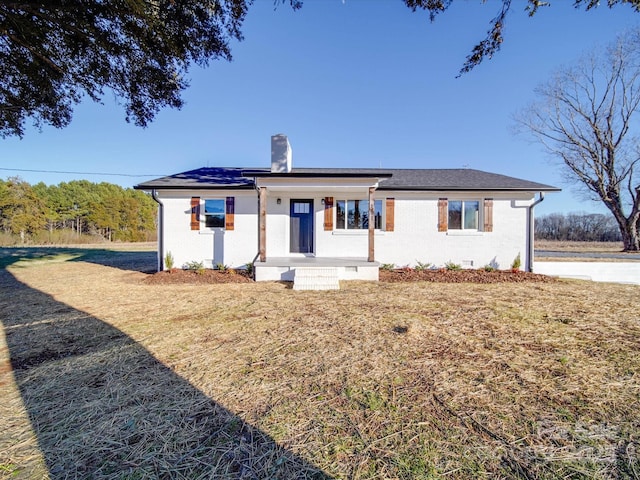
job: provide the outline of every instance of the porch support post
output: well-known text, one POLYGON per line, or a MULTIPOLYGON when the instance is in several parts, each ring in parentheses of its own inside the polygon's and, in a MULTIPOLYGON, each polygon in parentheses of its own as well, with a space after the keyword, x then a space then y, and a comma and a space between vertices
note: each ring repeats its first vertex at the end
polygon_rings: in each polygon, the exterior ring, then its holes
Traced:
POLYGON ((375 220, 375 212, 374 197, 375 187, 369 187, 369 194, 368 201, 369 199, 368 228, 368 262, 375 262, 374 236, 375 220))
POLYGON ((266 262, 266 216, 267 194, 267 189, 264 187, 260 187, 259 192, 259 257, 261 262, 266 262))

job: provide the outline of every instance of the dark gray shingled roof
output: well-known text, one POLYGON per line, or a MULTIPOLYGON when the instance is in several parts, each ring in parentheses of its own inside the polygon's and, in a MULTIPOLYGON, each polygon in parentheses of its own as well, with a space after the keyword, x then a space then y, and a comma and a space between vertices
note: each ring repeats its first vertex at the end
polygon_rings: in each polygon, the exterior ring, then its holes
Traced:
POLYGON ((472 191, 477 190, 534 191, 561 191, 556 187, 498 174, 471 169, 400 169, 392 171, 392 177, 380 182, 379 190, 465 190, 472 191))
POLYGON ((141 190, 222 188, 227 189, 252 189, 254 185, 254 177, 308 177, 315 178, 380 177, 379 190, 410 190, 453 191, 457 190, 472 191, 541 191, 545 192, 560 191, 560 188, 502 175, 471 169, 367 169, 333 168, 293 168, 291 173, 271 174, 269 168, 236 168, 214 167, 212 168, 202 168, 145 182, 133 187, 141 190))
POLYGON ((229 167, 208 167, 189 171, 148 181, 135 186, 133 188, 142 190, 181 189, 198 189, 219 188, 240 189, 245 188, 250 189, 254 188, 254 183, 252 178, 243 176, 243 172, 257 172, 266 173, 270 169, 253 169, 229 167))

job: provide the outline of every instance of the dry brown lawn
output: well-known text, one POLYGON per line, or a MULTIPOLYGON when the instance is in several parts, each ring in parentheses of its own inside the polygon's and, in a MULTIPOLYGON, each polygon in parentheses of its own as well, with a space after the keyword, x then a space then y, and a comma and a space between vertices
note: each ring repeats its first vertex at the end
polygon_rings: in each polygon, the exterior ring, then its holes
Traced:
POLYGON ((568 281, 546 283, 456 284, 434 283, 343 283, 339 292, 299 292, 279 283, 156 285, 145 282, 146 274, 119 266, 138 265, 131 256, 123 264, 100 257, 66 255, 26 261, 16 254, 0 272, 0 315, 4 330, 0 344, 0 474, 17 478, 235 478, 440 479, 489 478, 640 478, 640 286, 568 281))
POLYGON ((567 241, 535 240, 535 246, 536 252, 535 261, 540 262, 554 261, 569 262, 640 262, 637 252, 623 252, 623 242, 589 242, 567 241), (559 257, 555 256, 547 256, 541 251, 559 252, 566 256, 559 257), (578 254, 573 257, 572 254, 578 254))
POLYGON ((623 242, 589 242, 567 241, 543 240, 535 240, 535 249, 568 252, 572 252, 587 253, 591 252, 606 253, 618 253, 623 251, 623 242))

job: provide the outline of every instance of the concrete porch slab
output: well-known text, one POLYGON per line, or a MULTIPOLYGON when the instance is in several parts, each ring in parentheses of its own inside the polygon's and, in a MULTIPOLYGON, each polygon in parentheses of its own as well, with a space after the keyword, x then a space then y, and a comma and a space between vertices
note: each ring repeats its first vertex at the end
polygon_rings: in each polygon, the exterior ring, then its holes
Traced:
POLYGON ((294 281, 296 268, 317 267, 335 268, 336 269, 339 280, 353 280, 378 281, 379 266, 379 262, 368 262, 366 258, 350 257, 272 257, 263 262, 255 261, 254 266, 256 281, 294 281))

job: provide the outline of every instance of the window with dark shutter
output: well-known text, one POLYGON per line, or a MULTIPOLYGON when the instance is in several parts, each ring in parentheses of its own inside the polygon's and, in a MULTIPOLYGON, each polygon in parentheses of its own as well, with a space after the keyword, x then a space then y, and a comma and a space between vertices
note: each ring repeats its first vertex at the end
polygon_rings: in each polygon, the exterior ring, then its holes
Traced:
POLYGON ((493 199, 484 199, 484 210, 483 214, 484 220, 484 232, 493 232, 493 199))
POLYGON ((333 197, 325 197, 324 202, 324 231, 333 231, 333 209, 334 201, 333 197))
POLYGON ((234 231, 234 223, 235 197, 226 197, 226 210, 225 225, 225 229, 229 231, 234 231))
POLYGON ((190 224, 191 230, 200 230, 200 222, 199 218, 200 208, 200 197, 191 197, 191 222, 190 224))
POLYGON ((438 232, 446 232, 448 229, 448 200, 445 198, 440 198, 438 201, 438 232))
POLYGON ((395 198, 387 198, 385 205, 385 230, 390 232, 394 231, 394 210, 395 198))

